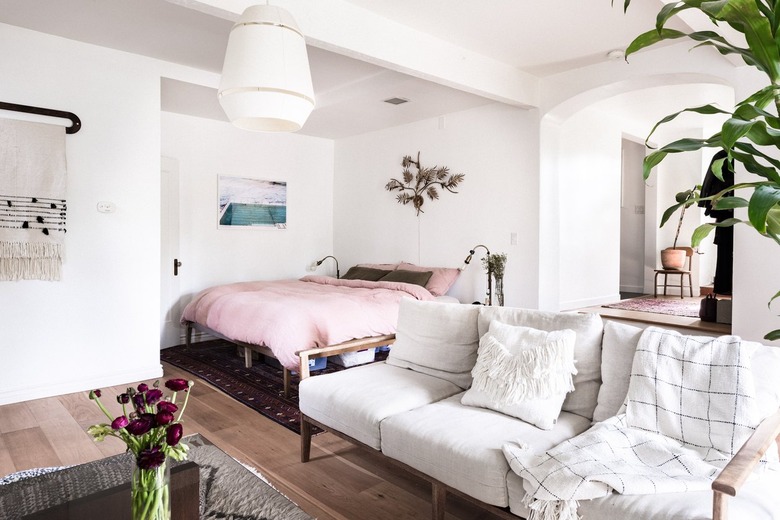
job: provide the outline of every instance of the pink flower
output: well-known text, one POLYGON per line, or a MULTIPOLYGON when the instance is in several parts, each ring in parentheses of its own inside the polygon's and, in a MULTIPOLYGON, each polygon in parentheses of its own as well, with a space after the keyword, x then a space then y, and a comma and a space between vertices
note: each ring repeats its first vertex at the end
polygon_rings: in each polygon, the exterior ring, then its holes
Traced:
POLYGON ((155 417, 157 425, 165 425, 171 423, 174 419, 173 413, 166 411, 159 411, 155 417))
POLYGON ((183 426, 179 423, 174 423, 167 427, 166 436, 166 441, 169 446, 176 446, 179 442, 183 434, 183 426))
POLYGON ((128 418, 123 415, 117 417, 112 421, 111 425, 112 429, 117 430, 127 427, 130 421, 129 422, 128 418))
POLYGON ((125 428, 130 434, 139 436, 145 434, 150 431, 153 426, 153 421, 154 415, 151 420, 148 416, 151 414, 143 414, 142 416, 130 422, 125 428))
POLYGON ((162 401, 157 404, 158 411, 166 411, 172 413, 176 412, 178 410, 178 406, 175 404, 169 401, 162 401))
POLYGON ((138 392, 146 392, 148 389, 148 385, 144 383, 141 383, 137 386, 138 392))
POLYGON ((162 391, 156 388, 152 388, 146 392, 146 403, 151 405, 155 403, 161 399, 163 395, 162 391))
POLYGON ((165 382, 165 387, 173 391, 180 391, 185 390, 189 388, 189 382, 184 379, 176 378, 178 379, 171 379, 165 382))
POLYGON ((136 462, 139 468, 147 470, 158 468, 160 466, 165 462, 165 455, 158 446, 151 447, 153 448, 142 450, 139 455, 136 462))

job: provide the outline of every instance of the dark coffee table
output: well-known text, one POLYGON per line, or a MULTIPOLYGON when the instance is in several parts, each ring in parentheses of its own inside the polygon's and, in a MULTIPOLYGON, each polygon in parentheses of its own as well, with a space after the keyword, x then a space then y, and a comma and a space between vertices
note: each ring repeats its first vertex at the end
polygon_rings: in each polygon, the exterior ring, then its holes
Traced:
MULTIPOLYGON (((190 447, 188 461, 180 462, 171 461, 171 485, 172 515, 174 519, 263 518, 276 518, 288 520, 311 520, 310 516, 264 481, 256 472, 244 466, 197 433, 183 439, 190 447)), ((25 479, 0 486, 0 520, 103 519, 121 520, 130 518, 130 480, 134 463, 131 453, 114 456, 25 479)))

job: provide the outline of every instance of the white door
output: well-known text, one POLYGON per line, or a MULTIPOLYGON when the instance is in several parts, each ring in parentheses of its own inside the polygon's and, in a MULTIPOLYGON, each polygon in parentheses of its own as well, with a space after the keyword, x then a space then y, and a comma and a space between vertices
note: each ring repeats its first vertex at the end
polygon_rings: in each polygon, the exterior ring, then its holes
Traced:
POLYGON ((642 175, 642 164, 645 154, 645 147, 641 144, 623 138, 622 145, 621 215, 620 226, 621 233, 620 242, 620 292, 625 293, 643 293, 645 276, 645 187, 642 175))
POLYGON ((161 157, 161 281, 161 324, 160 349, 180 344, 181 329, 179 323, 181 310, 179 305, 180 297, 180 289, 179 278, 186 267, 179 257, 179 169, 177 160, 169 157, 161 157))

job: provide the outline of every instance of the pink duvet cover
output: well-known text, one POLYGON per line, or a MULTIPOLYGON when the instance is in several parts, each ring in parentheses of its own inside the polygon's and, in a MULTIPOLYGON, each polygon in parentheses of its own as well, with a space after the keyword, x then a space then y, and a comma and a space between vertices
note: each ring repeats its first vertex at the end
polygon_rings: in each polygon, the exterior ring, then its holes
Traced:
POLYGON ((353 339, 395 333, 400 298, 411 297, 421 300, 433 300, 431 293, 421 286, 397 282, 374 282, 359 280, 343 280, 322 276, 306 276, 298 280, 246 282, 217 286, 200 292, 185 309, 182 318, 182 323, 189 321, 204 325, 230 339, 269 347, 281 364, 290 369, 297 370, 299 365, 297 351, 336 344, 353 339))

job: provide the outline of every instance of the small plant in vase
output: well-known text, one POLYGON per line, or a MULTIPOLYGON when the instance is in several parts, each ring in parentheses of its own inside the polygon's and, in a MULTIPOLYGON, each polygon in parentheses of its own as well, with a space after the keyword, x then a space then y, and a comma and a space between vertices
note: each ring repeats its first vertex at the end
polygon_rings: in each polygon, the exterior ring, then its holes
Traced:
POLYGON ((686 257, 685 251, 676 249, 686 209, 694 204, 699 200, 700 196, 701 185, 695 185, 693 188, 677 193, 675 197, 676 204, 668 208, 664 213, 662 217, 660 226, 663 226, 677 209, 681 209, 672 248, 667 248, 661 251, 661 258, 662 266, 666 269, 682 269, 685 263, 686 257))
POLYGON ((492 274, 494 281, 494 290, 498 306, 504 306, 504 300, 503 281, 507 257, 506 253, 499 253, 497 254, 490 254, 482 258, 482 263, 488 274, 492 274))

